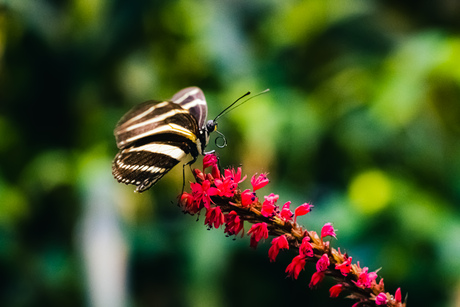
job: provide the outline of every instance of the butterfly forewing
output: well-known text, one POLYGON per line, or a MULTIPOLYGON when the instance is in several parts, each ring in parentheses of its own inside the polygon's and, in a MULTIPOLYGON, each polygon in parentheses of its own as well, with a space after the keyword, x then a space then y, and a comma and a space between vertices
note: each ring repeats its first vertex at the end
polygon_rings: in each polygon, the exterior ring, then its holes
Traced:
POLYGON ((175 103, 180 105, 183 108, 189 111, 190 114, 196 118, 199 128, 201 129, 205 126, 207 115, 207 106, 204 94, 198 87, 189 87, 180 91, 173 96, 171 100, 175 103))
POLYGON ((178 105, 169 101, 158 102, 156 101, 150 101, 142 104, 126 114, 119 122, 114 132, 118 148, 124 148, 138 142, 145 143, 145 138, 161 134, 167 134, 171 133, 181 135, 195 142, 196 137, 198 130, 198 126, 196 120, 189 112, 178 105))
POLYGON ((197 140, 200 130, 199 121, 205 122, 205 117, 201 112, 207 113, 206 101, 200 89, 194 87, 182 90, 175 95, 171 101, 149 101, 139 105, 131 110, 121 118, 116 127, 114 132, 116 139, 117 145, 120 150, 113 162, 112 173, 117 180, 126 184, 132 184, 137 186, 136 191, 141 192, 152 186, 185 157, 190 153, 194 158, 198 155, 197 140))

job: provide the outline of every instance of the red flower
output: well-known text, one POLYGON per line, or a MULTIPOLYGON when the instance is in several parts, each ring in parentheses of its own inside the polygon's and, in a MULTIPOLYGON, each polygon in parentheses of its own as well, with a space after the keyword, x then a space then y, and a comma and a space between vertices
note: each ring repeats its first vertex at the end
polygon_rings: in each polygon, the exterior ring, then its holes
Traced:
POLYGON ((271 243, 272 245, 269 250, 269 258, 271 262, 274 262, 278 254, 280 249, 289 249, 289 245, 285 235, 281 235, 281 236, 274 238, 271 243))
POLYGON ((307 204, 309 203, 305 203, 295 209, 295 214, 294 222, 296 222, 296 218, 299 216, 305 215, 310 212, 313 205, 307 204))
POLYGON ((265 201, 263 202, 272 203, 270 204, 275 204, 279 198, 279 195, 277 195, 273 193, 269 194, 271 195, 265 196, 264 197, 265 201))
POLYGON ((206 179, 205 176, 202 171, 198 169, 194 169, 193 172, 193 174, 195 178, 198 183, 201 183, 206 179))
POLYGON ((206 215, 205 221, 205 225, 208 225, 209 228, 212 228, 214 225, 214 228, 219 228, 223 223, 224 225, 224 216, 220 208, 221 207, 216 206, 207 210, 206 215))
POLYGON ((302 242, 299 248, 299 254, 305 256, 309 257, 313 257, 314 256, 314 252, 312 247, 310 243, 309 244, 310 238, 311 237, 307 236, 302 239, 302 242))
POLYGON ((279 195, 276 195, 272 193, 268 196, 264 196, 265 200, 262 205, 262 208, 261 213, 264 217, 268 217, 274 215, 275 209, 276 208, 275 204, 279 197, 279 195))
POLYGON ((269 217, 273 215, 274 211, 276 206, 275 206, 272 204, 271 204, 264 202, 262 206, 261 213, 264 217, 269 217))
POLYGON ((401 303, 402 301, 401 294, 401 290, 399 287, 396 291, 395 295, 395 299, 397 303, 401 303))
POLYGON ((297 255, 299 256, 294 257, 292 261, 287 267, 285 271, 286 272, 287 272, 289 276, 295 279, 297 279, 300 273, 300 271, 304 269, 306 262, 305 257, 301 255, 297 255))
POLYGON ((211 166, 216 165, 218 160, 215 154, 208 154, 204 156, 203 161, 203 170, 211 166))
POLYGON ((244 191, 243 191, 241 195, 241 204, 243 207, 247 207, 256 202, 257 200, 256 194, 248 189, 244 191))
POLYGON ((336 236, 335 231, 331 223, 327 223, 322 227, 321 234, 321 241, 324 237, 329 236, 333 237, 337 239, 336 236))
POLYGON ((209 180, 205 180, 202 184, 196 183, 191 183, 192 194, 194 199, 197 203, 199 203, 203 202, 205 208, 210 209, 211 196, 217 195, 218 191, 215 187, 210 187, 210 183, 209 180))
POLYGON ((266 176, 266 174, 262 173, 256 179, 256 173, 251 179, 251 185, 253 186, 253 190, 254 192, 259 189, 264 187, 265 186, 269 183, 269 181, 266 176))
POLYGON ((309 284, 309 287, 312 288, 322 281, 324 277, 325 273, 323 272, 315 272, 312 276, 311 280, 309 284))
POLYGON ((256 248, 258 243, 262 238, 267 239, 268 237, 268 231, 267 224, 264 222, 260 223, 259 223, 252 225, 251 229, 248 231, 248 235, 251 234, 250 243, 250 247, 256 248))
POLYGON ((235 183, 238 184, 244 181, 245 180, 247 176, 244 176, 241 180, 241 173, 242 171, 240 167, 237 170, 236 174, 235 171, 232 167, 232 169, 225 169, 224 174, 225 178, 229 178, 231 180, 235 183))
POLYGON ((340 294, 343 289, 343 285, 341 284, 336 284, 329 289, 331 299, 332 298, 336 298, 340 294))
POLYGON ((382 292, 378 294, 375 298, 376 305, 386 305, 388 301, 388 299, 385 293, 382 292))
POLYGON ((217 164, 215 164, 212 166, 212 170, 211 173, 214 179, 220 179, 221 175, 219 168, 217 164))
POLYGON ((224 232, 231 236, 232 235, 238 235, 238 234, 243 228, 244 222, 238 215, 235 211, 232 211, 225 215, 225 222, 226 226, 224 232))
POLYGON ((218 190, 218 194, 219 196, 228 197, 232 197, 234 194, 236 190, 237 186, 233 181, 228 178, 223 179, 225 180, 217 179, 215 179, 214 182, 218 190))
POLYGON ((289 221, 292 220, 294 214, 292 212, 289 208, 291 203, 291 201, 287 201, 283 206, 280 215, 281 219, 285 221, 289 221))
POLYGON ((180 204, 183 210, 184 211, 192 215, 200 211, 201 210, 199 202, 194 201, 193 195, 186 192, 184 192, 180 197, 180 204))
POLYGON ((346 261, 340 264, 336 264, 335 267, 336 269, 341 271, 342 275, 347 276, 351 269, 351 265, 352 257, 348 257, 346 261))
POLYGON ((317 261, 316 266, 317 272, 323 272, 327 270, 329 265, 330 265, 330 261, 328 256, 327 254, 323 254, 319 260, 317 261))
POLYGON ((366 267, 364 267, 358 277, 358 281, 353 281, 358 287, 365 288, 371 288, 377 277, 377 273, 373 272, 368 273, 368 268, 366 267))

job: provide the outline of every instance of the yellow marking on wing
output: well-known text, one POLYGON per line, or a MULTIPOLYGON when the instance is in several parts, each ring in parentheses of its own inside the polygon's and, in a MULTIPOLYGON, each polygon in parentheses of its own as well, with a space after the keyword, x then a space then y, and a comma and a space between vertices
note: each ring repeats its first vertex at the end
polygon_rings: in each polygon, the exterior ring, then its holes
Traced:
POLYGON ((191 141, 196 143, 197 137, 193 132, 183 127, 176 124, 168 124, 168 125, 171 129, 172 130, 178 134, 182 135, 191 140, 191 141))

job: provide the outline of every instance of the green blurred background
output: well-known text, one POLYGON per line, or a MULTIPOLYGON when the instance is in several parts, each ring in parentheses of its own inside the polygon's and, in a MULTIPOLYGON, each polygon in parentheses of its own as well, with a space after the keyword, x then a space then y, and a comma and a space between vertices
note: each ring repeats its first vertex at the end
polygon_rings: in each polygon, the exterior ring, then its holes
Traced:
MULTIPOLYGON (((207 231, 202 219, 182 214, 174 202, 181 189, 182 173, 179 166, 147 193, 133 194, 134 187, 119 184, 111 177, 111 161, 117 151, 112 131, 119 118, 133 106, 148 99, 167 99, 184 86, 201 86, 208 100, 210 118, 248 90, 256 92, 270 87, 271 93, 252 100, 219 120, 219 128, 227 137, 229 146, 219 151, 222 165, 243 165, 243 173, 268 172, 272 183, 258 194, 280 193, 280 205, 291 199, 293 207, 308 201, 315 205, 314 211, 299 221, 309 229, 318 231, 325 222, 332 222, 338 230, 338 240, 332 243, 372 270, 380 269, 388 291, 401 287, 411 306, 460 306, 460 1, 450 0, 432 1, 396 0, 262 0, 136 1, 106 0, 1 0, 0 9, 0 305, 4 306, 249 306, 351 306, 352 300, 327 298, 330 281, 325 281, 318 290, 308 290, 311 267, 294 282, 283 273, 293 254, 282 252, 276 263, 268 263, 269 240, 252 251, 247 238, 234 240, 225 237, 222 230, 207 231)), ((208 148, 216 149, 212 139, 208 148)))

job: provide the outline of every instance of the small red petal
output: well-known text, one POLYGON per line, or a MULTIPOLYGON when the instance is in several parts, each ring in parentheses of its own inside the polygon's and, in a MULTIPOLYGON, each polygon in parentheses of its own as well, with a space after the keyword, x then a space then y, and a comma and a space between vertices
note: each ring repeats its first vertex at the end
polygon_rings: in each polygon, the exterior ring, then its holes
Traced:
POLYGON ((399 288, 396 290, 395 297, 396 302, 400 303, 402 302, 401 293, 401 289, 399 288))
POLYGON ((312 288, 318 284, 323 280, 325 273, 323 272, 315 272, 312 276, 310 283, 309 282, 309 287, 312 288))
POLYGON ((343 286, 342 284, 338 284, 333 286, 329 289, 330 295, 331 298, 335 298, 338 297, 338 296, 341 292, 343 288, 343 286))

